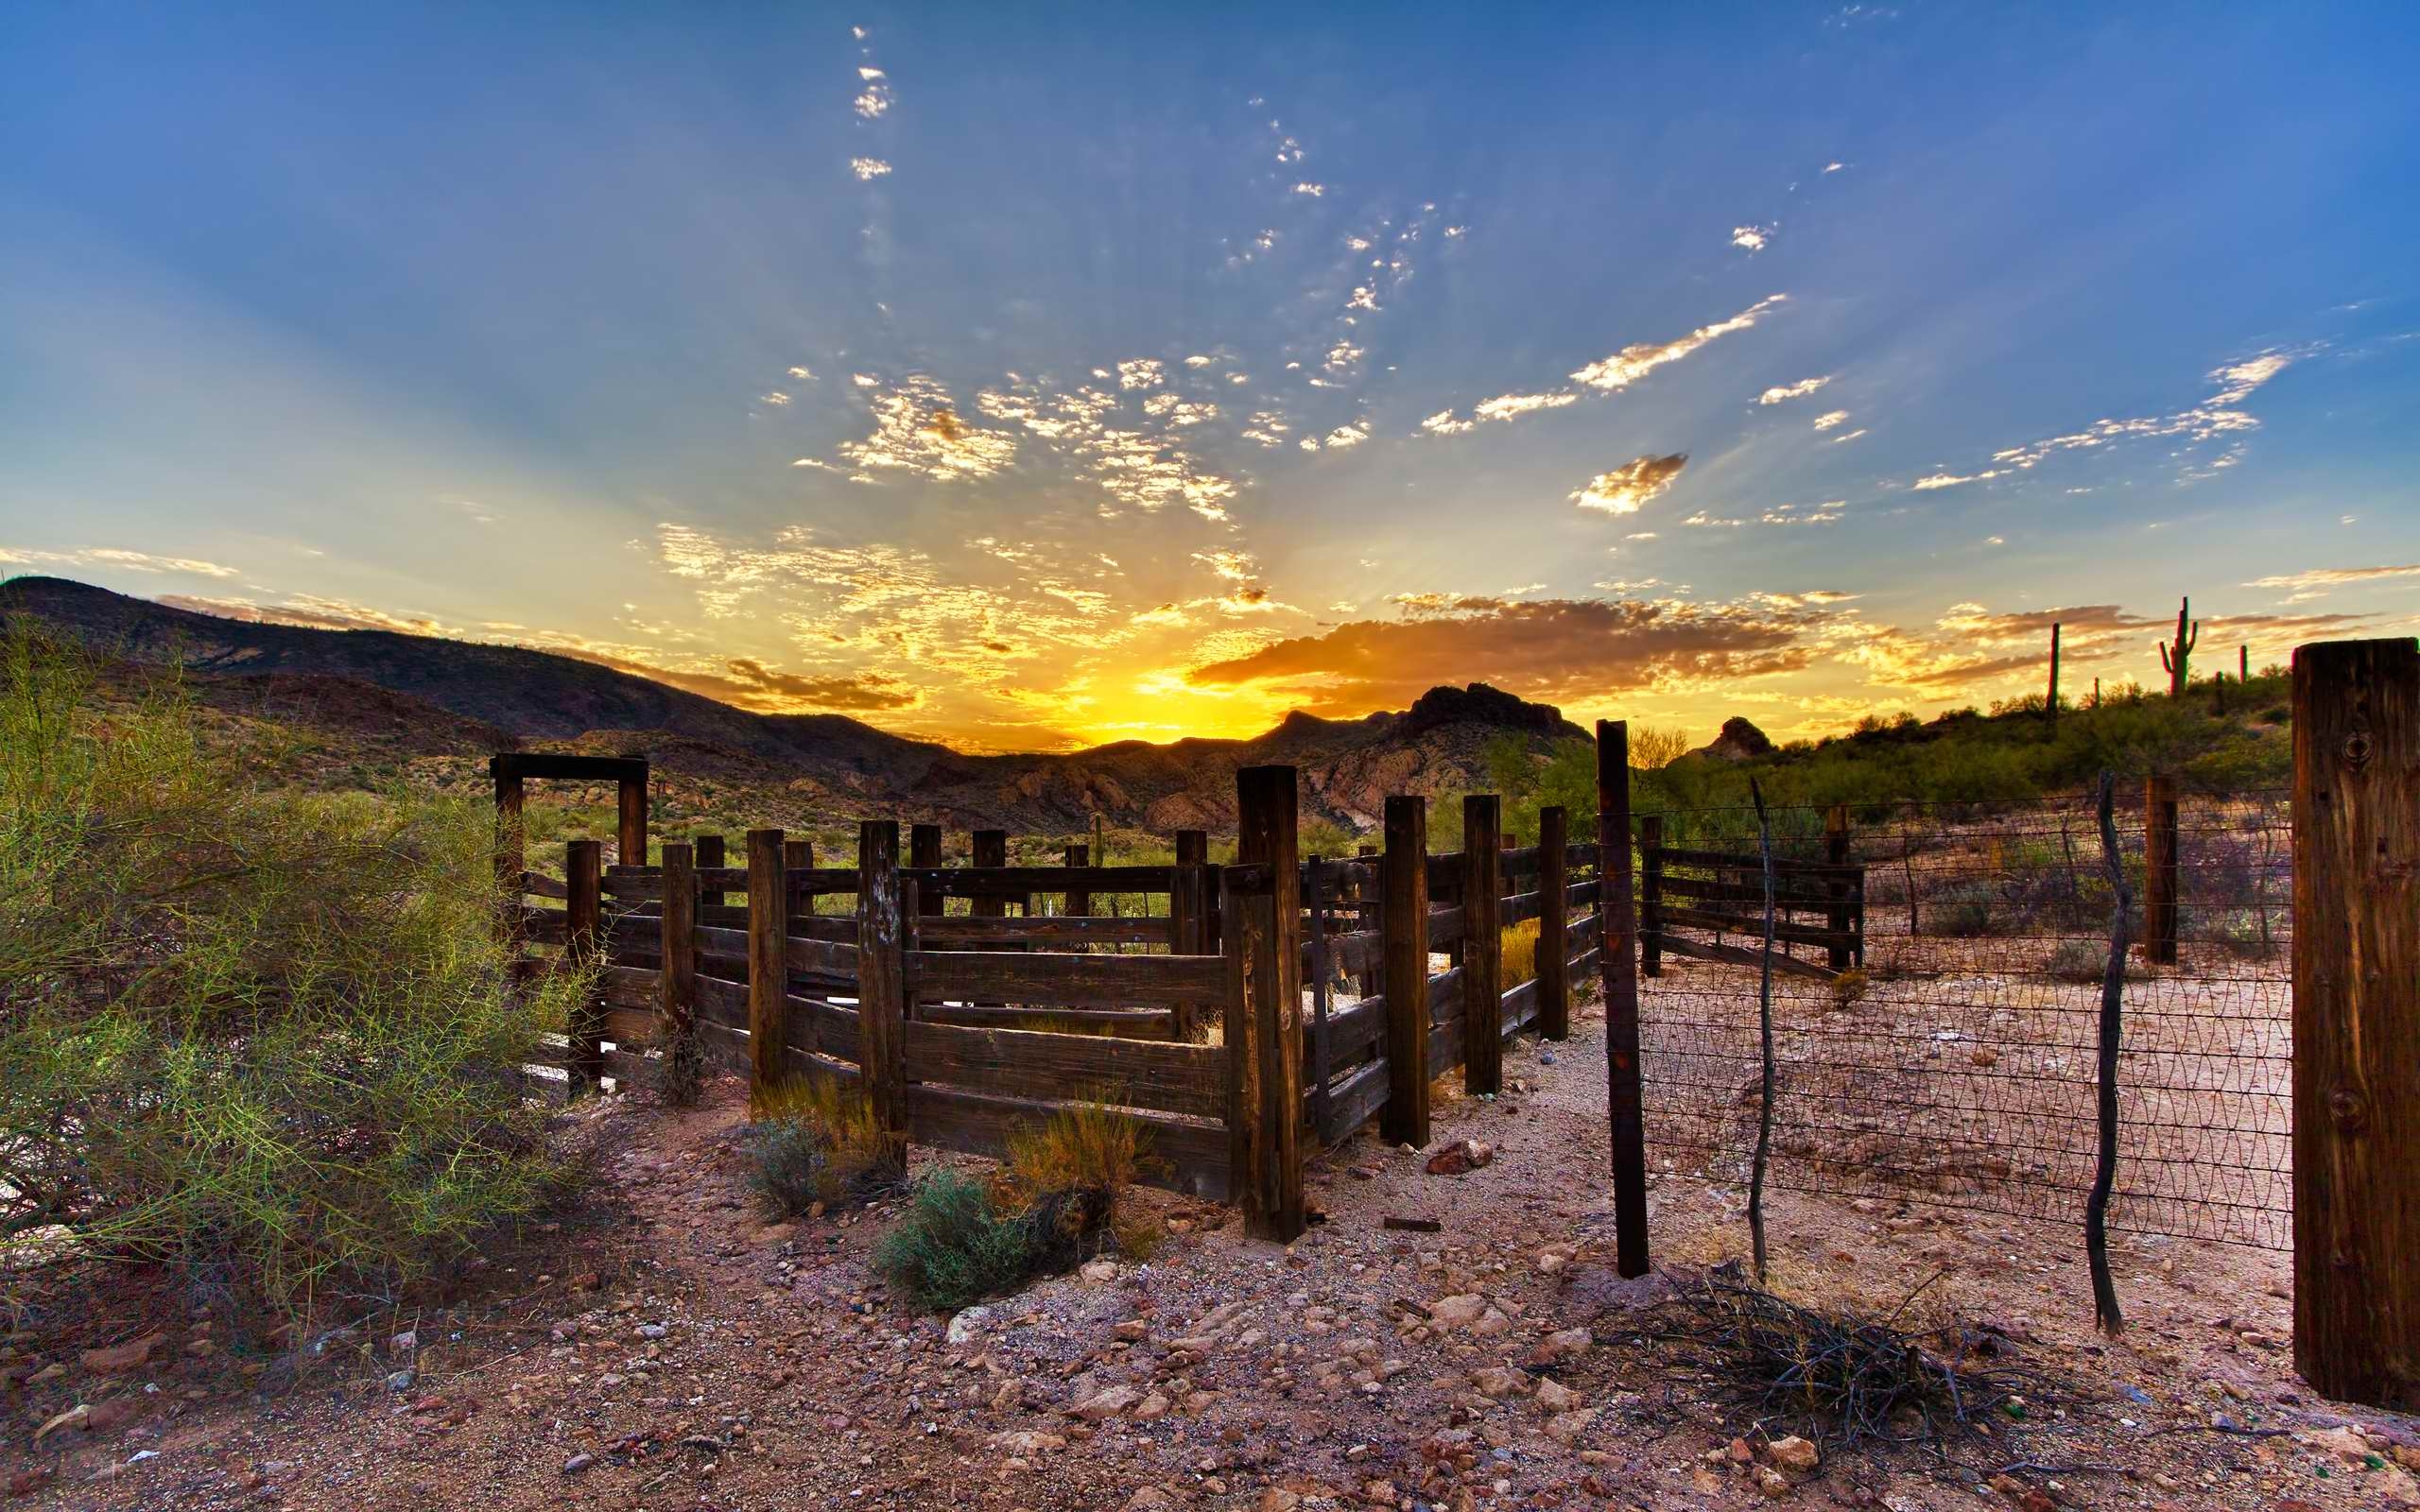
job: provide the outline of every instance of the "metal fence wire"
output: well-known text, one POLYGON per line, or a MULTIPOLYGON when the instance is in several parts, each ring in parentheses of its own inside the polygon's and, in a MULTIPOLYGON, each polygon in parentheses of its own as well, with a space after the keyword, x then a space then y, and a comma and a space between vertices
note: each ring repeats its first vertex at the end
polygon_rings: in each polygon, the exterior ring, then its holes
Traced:
MULTIPOLYGON (((2082 1224, 2097 1161, 2096 1050, 2115 897, 2103 863, 2091 792, 2024 803, 1854 805, 1846 814, 1845 855, 1861 872, 1861 963, 1834 974, 1820 916, 1779 944, 1773 988, 1777 1070, 1771 1184, 1812 1193, 1906 1199, 2014 1217, 2082 1224)), ((2146 802, 2138 784, 2118 796, 2119 849, 2136 907, 2122 997, 2118 1158, 2111 1229, 2290 1250, 2291 835, 2285 792, 2179 796, 2176 830, 2174 965, 2152 963, 2145 949, 2146 802)), ((1660 969, 1641 982, 1642 1074, 1651 1169, 1726 1184, 1745 1182, 1760 1102, 1756 956, 1762 921, 1754 812, 1740 808, 1662 813, 1661 844, 1677 856, 1738 855, 1746 868, 1668 859, 1661 868, 1683 902, 1666 903, 1660 969)), ((1823 809, 1773 809, 1773 853, 1787 865, 1839 856, 1823 809)))

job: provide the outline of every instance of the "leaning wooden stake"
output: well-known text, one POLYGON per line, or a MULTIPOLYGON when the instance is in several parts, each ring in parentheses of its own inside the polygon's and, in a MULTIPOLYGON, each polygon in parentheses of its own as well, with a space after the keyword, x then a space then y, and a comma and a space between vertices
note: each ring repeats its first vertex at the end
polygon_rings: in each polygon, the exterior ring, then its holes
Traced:
POLYGON ((1426 798, 1415 796, 1389 796, 1384 806, 1385 849, 1379 875, 1383 892, 1381 984, 1386 1005, 1389 1094, 1379 1121, 1383 1137, 1391 1144, 1424 1147, 1430 1139, 1427 989, 1428 965, 1426 798))
POLYGON ((2145 923, 2144 958, 2149 965, 2176 965, 2178 958, 2178 889, 2180 879, 2178 823, 2178 806, 2173 777, 2155 773, 2147 778, 2145 803, 2145 923))
POLYGON ((2406 638, 2306 644, 2293 657, 2293 1211, 2295 1244, 2295 1366, 2320 1396, 2407 1412, 2420 1410, 2420 647, 2406 638))
POLYGON ((1762 1198, 1770 1154, 1776 1074, 1772 1020, 1772 954, 1775 921, 1774 869, 1770 825, 1760 785, 1752 777, 1750 786, 1758 830, 1762 903, 1759 999, 1760 1061, 1757 1137, 1753 1158, 1748 1210, 1754 1273, 1760 1284, 1767 1276, 1767 1245, 1762 1198))
POLYGON ((2094 1182, 2087 1204, 2085 1236, 2098 1328, 2113 1337, 2122 1331, 2123 1320, 2112 1276, 2106 1245, 2106 1212, 2115 1179, 2119 1138, 2118 1080, 2122 1035, 2122 992, 2129 941, 2129 921, 2133 900, 2120 855, 2114 819, 2114 779, 2105 769, 2099 784, 2098 820, 2105 868, 2113 888, 2114 902, 2109 949, 2103 975, 2097 1067, 2099 1152, 2094 1182))
POLYGON ((1607 1045, 1612 1160, 1616 1224, 1616 1270, 1624 1278, 1642 1276, 1649 1270, 1643 1099, 1639 1062, 1640 1038, 1627 726, 1625 721, 1598 722, 1598 792, 1601 927, 1600 973, 1607 1010, 1607 1045))
POLYGON ((761 829, 749 831, 746 837, 749 893, 747 931, 749 979, 748 1021, 752 1101, 769 1093, 780 1079, 787 982, 786 941, 791 913, 791 892, 786 876, 783 830, 761 829))

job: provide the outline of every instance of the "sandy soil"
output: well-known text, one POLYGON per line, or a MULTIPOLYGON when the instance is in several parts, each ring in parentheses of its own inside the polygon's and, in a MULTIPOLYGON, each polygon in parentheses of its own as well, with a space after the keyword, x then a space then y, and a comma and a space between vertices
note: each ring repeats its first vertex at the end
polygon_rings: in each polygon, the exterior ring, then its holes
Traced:
MULTIPOLYGON (((1479 1138, 1499 1152, 1483 1169, 1446 1177, 1364 1135, 1317 1163, 1313 1194, 1326 1219, 1291 1247, 1248 1241, 1223 1210, 1150 1194, 1172 1232, 1152 1262, 1050 1280, 959 1325, 892 1302, 866 1263, 886 1214, 766 1226, 741 1192, 735 1095, 679 1119, 630 1098, 574 1114, 610 1177, 593 1208, 487 1267, 475 1301, 341 1339, 295 1382, 267 1357, 189 1352, 190 1324, 140 1366, 105 1378, 64 1343, 21 1330, 8 1344, 11 1428, 0 1472, 22 1504, 86 1508, 979 1507, 983 1508, 1744 1507, 1777 1496, 1808 1506, 2369 1508, 2420 1503, 2413 1421, 2314 1401, 2291 1373, 2284 1256, 2142 1238, 2119 1242, 2117 1277, 2132 1326, 2115 1342, 2093 1334, 2086 1278, 2069 1231, 1863 1199, 1773 1197, 1774 1282, 1796 1297, 1888 1308, 1930 1277, 1921 1306, 2002 1328, 2044 1381, 2019 1441, 1979 1444, 1958 1464, 1832 1453, 1810 1473, 1784 1470, 1737 1437, 1752 1428, 1690 1347, 1663 1338, 1657 1288, 1613 1279, 1601 1019, 1584 1010, 1569 1043, 1511 1051, 1503 1099, 1440 1101, 1437 1142, 1479 1138), (95 1417, 30 1443, 42 1422, 82 1402, 95 1417), (1387 1231, 1386 1216, 1437 1218, 1436 1234, 1387 1231)), ((1700 1266, 1745 1249, 1738 1194, 1667 1177, 1651 1198, 1658 1263, 1700 1266)))

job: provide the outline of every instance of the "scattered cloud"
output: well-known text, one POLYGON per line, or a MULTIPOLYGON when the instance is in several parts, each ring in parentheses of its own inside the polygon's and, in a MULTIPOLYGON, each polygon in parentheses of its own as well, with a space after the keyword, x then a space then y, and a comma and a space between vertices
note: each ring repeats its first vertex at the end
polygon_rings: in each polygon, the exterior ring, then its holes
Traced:
POLYGON ((220 598, 167 593, 157 600, 166 606, 249 623, 336 630, 377 630, 417 635, 460 638, 462 631, 429 617, 395 614, 339 599, 313 594, 291 595, 282 604, 268 605, 242 598, 220 598))
POLYGON ((1823 375, 1800 380, 1790 384, 1768 387, 1758 396, 1757 404, 1767 406, 1773 405, 1813 394, 1833 381, 1833 375, 1823 375))
POLYGON ((1762 250, 1769 243, 1773 228, 1750 225, 1734 228, 1730 240, 1731 245, 1753 252, 1762 250))
POLYGON ((1690 355, 1720 337, 1753 326, 1789 297, 1777 293, 1727 318, 1696 329, 1683 336, 1662 343, 1635 343, 1569 374, 1574 387, 1530 393, 1508 393, 1474 404, 1469 420, 1458 419, 1454 410, 1441 411, 1422 421, 1422 428, 1433 435, 1450 436, 1465 433, 1478 422, 1512 420, 1542 410, 1563 407, 1576 403, 1586 391, 1614 392, 1623 389, 1659 368, 1690 355))
POLYGON ((1850 418, 1850 412, 1845 410, 1834 410, 1817 417, 1812 423, 1812 428, 1818 432, 1828 431, 1841 425, 1850 418))
POLYGON ((920 374, 905 378, 886 391, 876 391, 870 403, 875 429, 866 439, 841 442, 838 451, 860 472, 903 471, 940 483, 991 475, 1014 461, 1017 446, 1013 434, 973 426, 962 418, 945 388, 935 380, 920 374))
POLYGON ((884 160, 869 156, 860 156, 851 159, 851 168, 856 177, 863 182, 890 175, 893 171, 891 163, 884 160))
POLYGON ((1635 513, 1649 501, 1668 490, 1676 482, 1687 462, 1687 455, 1679 453, 1661 455, 1641 455, 1616 469, 1597 475, 1588 485, 1567 496, 1581 507, 1619 515, 1635 513))

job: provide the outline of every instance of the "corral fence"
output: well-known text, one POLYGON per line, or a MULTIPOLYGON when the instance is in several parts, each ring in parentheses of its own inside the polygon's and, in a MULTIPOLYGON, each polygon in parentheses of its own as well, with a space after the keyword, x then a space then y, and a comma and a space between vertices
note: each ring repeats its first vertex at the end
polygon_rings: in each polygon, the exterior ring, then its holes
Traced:
MULTIPOLYGON (((1461 1067, 1472 1091, 1498 1090, 1503 1041, 1522 1031, 1566 1036, 1573 980, 1599 968, 1596 844, 1568 842, 1560 810, 1532 846, 1508 845, 1493 796, 1464 799, 1465 850, 1427 852, 1425 798, 1391 798, 1385 850, 1344 859, 1297 855, 1296 770, 1279 765, 1237 774, 1241 828, 1236 864, 1210 865, 1206 833, 1172 834, 1168 865, 1098 867, 1076 846, 1063 867, 1009 866, 1004 831, 968 835, 968 865, 944 866, 939 827, 913 825, 904 858, 895 821, 863 821, 854 866, 819 866, 811 846, 773 829, 749 832, 743 866, 721 865, 720 841, 663 844, 657 864, 604 866, 600 841, 570 841, 562 881, 527 868, 509 836, 502 863, 518 896, 507 919, 539 971, 563 959, 596 968, 601 991, 562 1045, 562 1067, 575 1085, 645 1078, 650 1058, 683 1039, 755 1087, 818 1075, 862 1088, 880 1125, 905 1144, 996 1156, 1012 1133, 1075 1105, 1113 1107, 1141 1122, 1167 1185, 1239 1204, 1258 1231, 1290 1239, 1304 1227, 1303 1160, 1377 1119, 1391 1139, 1426 1143, 1430 1080, 1461 1067), (1508 988, 1501 978, 1505 933, 1535 921, 1534 972, 1508 988), (1116 896, 1140 912, 1093 913, 1093 900, 1116 896)), ((645 831, 625 825, 616 851, 647 855, 645 831)), ((567 757, 531 774, 591 780, 567 757)))
POLYGON ((562 884, 524 868, 515 823, 525 776, 619 782, 619 855, 646 857, 645 763, 499 756, 500 872, 519 894, 507 922, 531 943, 602 968, 604 993, 562 1051, 574 1081, 642 1074, 656 1047, 686 1036, 759 1084, 813 1073, 858 1083, 899 1141, 993 1154, 1016 1125, 1085 1102, 1143 1118, 1175 1185, 1237 1202, 1254 1232, 1289 1240, 1304 1228, 1303 1160, 1374 1118, 1389 1143, 1428 1143, 1428 1082, 1458 1065, 1471 1092, 1497 1091, 1504 1040, 1523 1028, 1564 1038, 1574 981, 1593 971, 1604 988, 1617 1270, 1646 1271, 1649 1175, 1737 1182, 1770 1104, 1769 1181, 1817 1192, 1912 1200, 2065 1224, 2098 1215, 2118 1231, 2294 1251, 2297 1367, 2326 1396, 2420 1410, 2420 646, 2408 639, 2308 644, 2294 656, 2290 791, 2185 795, 2158 777, 2112 807, 2109 869, 2098 808, 2076 795, 2029 804, 1883 802, 1817 809, 1633 812, 1625 725, 1599 722, 1596 823, 1579 841, 1551 808, 1533 845, 1507 847, 1494 796, 1464 799, 1464 850, 1429 853, 1425 798, 1388 798, 1381 850, 1347 859, 1299 856, 1292 767, 1241 771, 1236 864, 1210 866, 1202 832, 1176 833, 1167 867, 1009 868, 1001 832, 971 836, 969 866, 942 866, 941 832, 919 825, 903 867, 896 823, 866 821, 853 867, 825 868, 779 831, 751 831, 745 867, 683 843, 664 846, 661 865, 603 867, 597 842, 573 842, 562 884), (1535 919, 1535 980, 1503 987, 1504 931, 1535 919), (1090 899, 1118 892, 1154 900, 1141 918, 1094 914, 1090 899))

